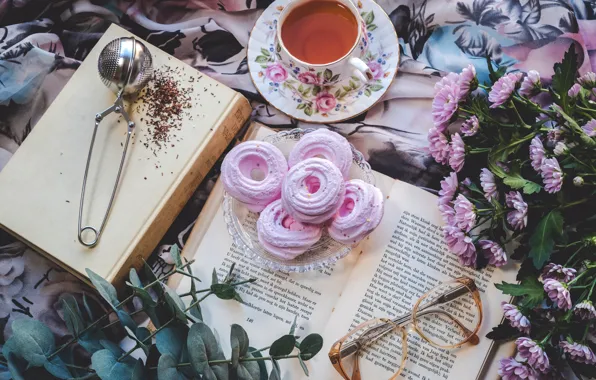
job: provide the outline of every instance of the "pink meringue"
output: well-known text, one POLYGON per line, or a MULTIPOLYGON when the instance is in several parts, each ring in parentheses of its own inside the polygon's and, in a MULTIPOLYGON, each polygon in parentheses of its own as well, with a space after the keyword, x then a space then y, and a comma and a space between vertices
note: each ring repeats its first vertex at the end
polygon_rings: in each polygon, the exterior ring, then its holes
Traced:
POLYGON ((325 129, 318 129, 318 130, 305 134, 294 147, 289 156, 288 161, 289 166, 292 167, 298 163, 306 159, 316 157, 327 159, 337 166, 341 172, 344 178, 348 178, 348 175, 353 159, 351 147, 347 139, 335 132, 325 129))
POLYGON ((261 141, 250 141, 239 144, 228 153, 223 161, 221 171, 222 182, 225 189, 230 195, 246 205, 248 209, 254 212, 260 212, 271 202, 280 198, 281 186, 288 169, 287 162, 282 152, 272 144, 261 141))
POLYGON ((380 224, 384 211, 384 200, 381 191, 376 187, 358 179, 352 179, 346 183, 346 189, 344 201, 328 229, 329 235, 335 240, 344 244, 355 244, 372 232, 380 224))
POLYGON ((319 224, 328 220, 337 212, 343 201, 345 190, 344 180, 341 172, 331 161, 319 158, 309 158, 294 165, 288 172, 282 184, 282 204, 284 209, 296 220, 304 223, 319 224))
POLYGON ((320 227, 301 223, 295 220, 283 209, 281 200, 276 200, 267 206, 261 213, 257 221, 257 231, 260 244, 269 252, 285 260, 291 260, 306 251, 321 238, 322 230, 320 227))

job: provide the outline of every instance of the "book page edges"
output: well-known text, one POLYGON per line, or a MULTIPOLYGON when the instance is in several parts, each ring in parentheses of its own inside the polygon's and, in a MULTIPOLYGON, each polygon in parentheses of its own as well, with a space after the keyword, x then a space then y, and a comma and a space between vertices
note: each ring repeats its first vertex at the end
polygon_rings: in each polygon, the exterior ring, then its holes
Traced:
POLYGON ((107 280, 116 285, 122 285, 128 275, 130 268, 139 268, 143 262, 153 251, 167 230, 164 226, 170 226, 206 175, 234 137, 248 119, 252 109, 247 99, 237 92, 213 127, 213 133, 210 138, 203 141, 169 190, 164 196, 160 205, 156 208, 139 233, 130 243, 129 247, 111 270, 107 280))

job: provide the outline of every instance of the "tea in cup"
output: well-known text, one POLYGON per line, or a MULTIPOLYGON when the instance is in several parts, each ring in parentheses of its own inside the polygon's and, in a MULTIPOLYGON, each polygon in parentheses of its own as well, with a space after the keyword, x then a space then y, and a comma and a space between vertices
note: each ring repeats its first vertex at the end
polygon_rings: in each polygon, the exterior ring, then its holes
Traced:
POLYGON ((276 37, 281 63, 291 69, 290 74, 303 83, 319 85, 332 85, 345 79, 355 76, 365 83, 374 77, 367 64, 360 58, 367 53, 369 43, 366 31, 366 25, 351 0, 294 0, 284 7, 277 25, 276 37))

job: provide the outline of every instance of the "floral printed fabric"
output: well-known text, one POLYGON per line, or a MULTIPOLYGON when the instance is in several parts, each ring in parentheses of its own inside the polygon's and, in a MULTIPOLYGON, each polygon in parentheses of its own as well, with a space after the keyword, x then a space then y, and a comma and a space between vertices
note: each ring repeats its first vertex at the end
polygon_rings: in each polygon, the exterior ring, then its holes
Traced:
MULTIPOLYGON (((553 63, 558 61, 571 44, 575 45, 580 57, 581 73, 596 68, 596 34, 596 6, 594 2, 557 0, 378 0, 394 24, 399 38, 402 57, 397 77, 382 101, 366 113, 344 123, 325 126, 343 134, 365 155, 375 170, 425 188, 438 188, 440 178, 439 167, 428 153, 426 136, 432 124, 431 105, 434 85, 444 72, 460 70, 470 64, 475 65, 480 81, 487 79, 485 56, 489 56, 499 64, 508 66, 511 72, 537 70, 546 78, 551 77, 553 63)), ((0 0, 0 170, 8 161, 108 26, 115 22, 206 74, 243 93, 253 103, 255 119, 267 125, 280 128, 307 127, 306 123, 291 120, 264 102, 253 87, 247 70, 246 51, 250 31, 261 12, 272 1, 264 0, 138 0, 62 1, 40 0, 0 0)), ((59 336, 67 334, 61 315, 57 312, 60 296, 67 292, 79 297, 87 290, 79 282, 4 233, 0 232, 0 345, 10 334, 9 324, 13 319, 27 317, 43 320, 59 336)), ((155 271, 167 269, 169 248, 173 244, 182 245, 217 176, 215 168, 191 199, 154 254, 152 260, 155 271)), ((329 99, 321 97, 318 101, 321 108, 334 106, 329 99)), ((271 77, 280 78, 284 73, 271 66, 271 77)), ((303 77, 306 84, 318 78, 303 77)))

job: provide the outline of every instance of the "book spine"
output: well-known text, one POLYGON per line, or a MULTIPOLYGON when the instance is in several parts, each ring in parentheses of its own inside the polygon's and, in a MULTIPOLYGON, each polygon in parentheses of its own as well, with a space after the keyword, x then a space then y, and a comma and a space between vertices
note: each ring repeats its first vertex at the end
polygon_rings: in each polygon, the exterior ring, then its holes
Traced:
POLYGON ((130 268, 140 268, 144 261, 153 251, 163 236, 199 185, 235 136, 250 116, 252 110, 249 101, 237 93, 213 127, 212 135, 199 147, 183 172, 166 195, 160 205, 146 222, 144 227, 130 244, 130 248, 117 263, 107 279, 117 287, 123 285, 129 273, 130 268))

